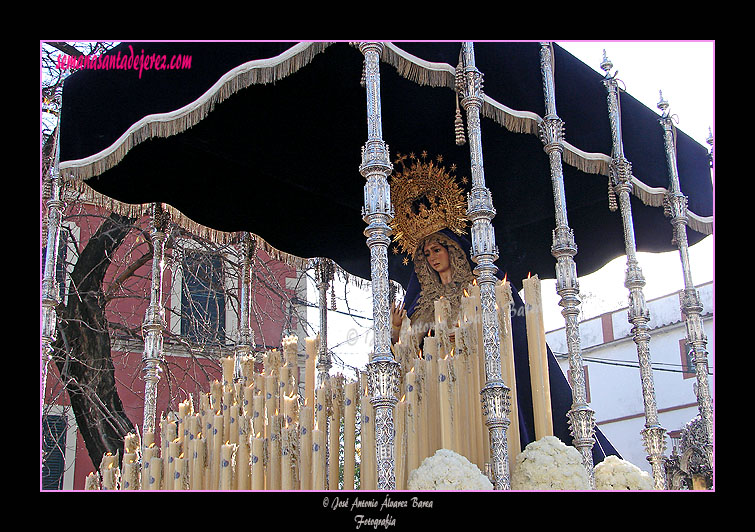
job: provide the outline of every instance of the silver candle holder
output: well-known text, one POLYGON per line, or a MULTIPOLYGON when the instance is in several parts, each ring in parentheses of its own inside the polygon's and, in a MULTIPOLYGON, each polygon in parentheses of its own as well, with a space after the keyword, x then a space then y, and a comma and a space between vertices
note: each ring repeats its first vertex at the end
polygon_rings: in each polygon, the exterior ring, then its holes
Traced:
POLYGON ((553 191, 556 225, 553 234, 552 254, 556 259, 556 290, 561 299, 559 304, 563 307, 570 373, 570 381, 572 392, 572 407, 567 414, 575 448, 580 452, 591 486, 595 488, 594 469, 592 450, 595 440, 595 422, 594 411, 588 406, 579 327, 579 284, 574 256, 578 253, 573 231, 569 226, 565 194, 562 162, 564 131, 564 122, 557 116, 555 98, 555 88, 553 72, 553 51, 550 43, 541 43, 540 51, 541 69, 546 107, 546 115, 540 125, 540 136, 549 158, 553 191))
POLYGON ((645 281, 637 259, 630 195, 633 185, 632 165, 624 155, 623 147, 618 83, 615 75, 609 74, 614 65, 606 58, 605 51, 601 67, 606 73, 603 83, 607 91, 607 99, 612 138, 612 157, 609 169, 611 184, 614 192, 617 197, 622 219, 627 266, 625 280, 625 286, 629 291, 628 321, 633 325, 632 332, 638 355, 646 422, 645 427, 641 432, 652 470, 655 490, 665 489, 664 451, 666 446, 665 435, 666 431, 659 424, 650 354, 649 314, 643 291, 645 281))
POLYGON ((164 312, 162 300, 162 291, 164 264, 164 253, 166 237, 166 231, 169 220, 168 214, 164 212, 160 204, 154 203, 151 209, 151 225, 150 236, 153 248, 150 296, 150 302, 146 312, 142 327, 144 338, 144 349, 142 358, 143 376, 145 383, 144 410, 143 415, 143 433, 155 433, 155 427, 157 396, 157 387, 160 379, 161 367, 164 362, 163 353, 163 333, 166 327, 164 319, 164 312))
POLYGON ((321 258, 315 262, 315 278, 319 296, 319 312, 320 334, 320 341, 316 366, 318 371, 317 376, 317 387, 322 386, 329 377, 329 371, 332 366, 332 362, 330 354, 328 350, 327 329, 327 313, 328 309, 327 298, 327 293, 334 279, 334 265, 329 259, 321 258))
POLYGON ((481 391, 483 411, 489 431, 491 464, 495 490, 510 489, 510 481, 506 430, 509 426, 510 402, 511 392, 502 379, 498 317, 495 302, 496 267, 493 262, 499 258, 492 221, 496 213, 492 203, 492 196, 485 184, 480 122, 480 111, 483 103, 482 74, 475 66, 473 42, 464 42, 462 46, 462 64, 458 86, 462 94, 461 104, 466 109, 471 163, 472 188, 468 195, 467 215, 472 224, 471 230, 472 244, 471 255, 477 265, 474 270, 480 289, 482 317, 484 360, 486 383, 481 391))
POLYGON ((253 351, 255 339, 251 323, 252 287, 252 274, 256 245, 256 241, 250 233, 245 233, 240 244, 241 258, 241 286, 240 309, 240 324, 238 334, 238 343, 234 351, 234 381, 244 383, 246 379, 241 366, 241 361, 246 357, 250 356, 253 351))
MULTIPOLYGON (((669 174, 669 186, 664 201, 665 213, 670 220, 673 233, 672 242, 678 249, 683 272, 684 288, 679 294, 681 311, 685 319, 687 340, 691 350, 696 377, 698 406, 702 431, 706 441, 703 445, 709 466, 712 470, 713 464, 713 409, 708 377, 708 363, 707 342, 702 319, 703 306, 693 282, 688 248, 687 229, 687 197, 681 192, 676 157, 676 130, 669 110, 669 105, 661 93, 658 108, 663 112, 659 122, 663 130, 665 150, 669 174)), ((712 145, 712 134, 707 142, 712 145)))
POLYGON ((378 42, 363 42, 358 45, 364 56, 364 76, 366 93, 368 134, 367 141, 362 150, 362 161, 358 171, 365 178, 363 218, 368 225, 365 230, 366 242, 370 250, 373 303, 374 350, 371 361, 367 366, 369 377, 370 402, 374 407, 377 472, 377 489, 390 490, 396 489, 394 445, 394 408, 397 401, 399 365, 395 360, 391 350, 389 284, 387 250, 390 243, 391 229, 389 223, 394 215, 388 180, 393 168, 389 157, 388 148, 382 138, 379 61, 384 45, 378 42))
POLYGON ((59 170, 59 127, 55 131, 54 159, 50 167, 47 182, 49 189, 49 197, 46 203, 47 211, 47 238, 41 302, 42 310, 41 337, 42 344, 41 349, 42 366, 41 383, 43 393, 46 388, 46 383, 49 365, 52 360, 52 347, 57 335, 57 316, 56 307, 60 303, 59 292, 59 284, 56 278, 63 212, 65 207, 61 191, 62 186, 59 170))

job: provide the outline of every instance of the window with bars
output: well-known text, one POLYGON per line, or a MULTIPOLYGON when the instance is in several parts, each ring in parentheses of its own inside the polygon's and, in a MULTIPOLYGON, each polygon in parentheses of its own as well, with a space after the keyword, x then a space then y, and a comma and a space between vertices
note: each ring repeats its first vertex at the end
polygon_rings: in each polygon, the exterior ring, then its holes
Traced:
POLYGON ((65 468, 65 454, 67 423, 67 419, 65 415, 55 415, 47 414, 42 417, 43 445, 42 490, 61 490, 63 487, 63 483, 65 468))
POLYGON ((696 377, 695 372, 694 359, 692 345, 688 342, 686 337, 679 340, 681 362, 683 378, 686 379, 696 377))
POLYGON ((181 317, 181 335, 193 342, 214 345, 222 344, 225 340, 225 313, 226 305, 223 284, 223 263, 221 255, 199 251, 187 251, 183 258, 182 264, 181 317))

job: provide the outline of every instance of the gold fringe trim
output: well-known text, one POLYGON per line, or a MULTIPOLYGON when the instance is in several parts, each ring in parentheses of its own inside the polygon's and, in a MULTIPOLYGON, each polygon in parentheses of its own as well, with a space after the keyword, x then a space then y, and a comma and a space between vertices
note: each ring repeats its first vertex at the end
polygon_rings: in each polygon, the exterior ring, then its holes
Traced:
MULTIPOLYGON (((66 195, 70 198, 75 195, 77 201, 81 201, 127 217, 137 219, 150 215, 152 203, 136 204, 125 203, 111 198, 94 190, 84 180, 65 178, 66 195)), ((163 211, 169 216, 172 223, 191 234, 219 245, 237 244, 241 242, 246 232, 242 231, 228 232, 210 228, 193 220, 171 205, 160 203, 163 211)), ((249 233, 255 240, 257 249, 263 250, 270 258, 299 269, 307 269, 309 261, 304 258, 280 251, 268 243, 260 236, 249 233)))
POLYGON ((300 43, 278 56, 268 59, 250 61, 233 69, 220 78, 211 88, 195 101, 169 113, 148 115, 133 125, 112 145, 98 153, 83 159, 61 162, 60 167, 61 176, 87 179, 101 174, 114 166, 123 159, 130 149, 146 140, 157 137, 165 138, 187 130, 198 123, 212 111, 214 107, 242 89, 257 84, 268 84, 285 78, 311 62, 313 58, 327 48, 332 43, 315 42, 311 43, 300 43))
MULTIPOLYGON (((455 91, 455 68, 446 63, 436 63, 425 61, 402 50, 392 43, 386 42, 380 59, 394 67, 401 76, 420 85, 436 87, 446 87, 455 91)), ((511 132, 538 135, 542 118, 534 112, 514 110, 483 94, 483 105, 480 113, 501 125, 511 132)), ((585 173, 609 176, 610 157, 606 154, 585 152, 564 141, 563 161, 585 173)), ((647 205, 657 207, 663 205, 663 198, 667 192, 665 188, 651 188, 635 178, 632 193, 647 205)), ((712 217, 701 217, 689 212, 689 227, 703 234, 712 234, 712 217)))
POLYGON ((702 234, 709 235, 713 234, 713 216, 705 217, 701 217, 692 212, 688 212, 688 216, 687 225, 694 230, 702 234))
MULTIPOLYGON (((278 250, 258 235, 244 231, 226 232, 210 228, 193 220, 171 205, 160 203, 163 212, 167 214, 173 224, 191 234, 219 245, 232 245, 241 243, 247 233, 254 239, 257 250, 262 250, 272 259, 286 264, 299 270, 305 270, 312 269, 319 258, 304 258, 278 250)), ((81 179, 63 178, 64 193, 68 201, 80 201, 115 213, 125 217, 137 219, 150 215, 153 203, 135 204, 130 204, 118 201, 96 191, 81 179)), ((370 287, 372 281, 350 274, 333 261, 335 268, 335 274, 345 283, 361 289, 370 287)))

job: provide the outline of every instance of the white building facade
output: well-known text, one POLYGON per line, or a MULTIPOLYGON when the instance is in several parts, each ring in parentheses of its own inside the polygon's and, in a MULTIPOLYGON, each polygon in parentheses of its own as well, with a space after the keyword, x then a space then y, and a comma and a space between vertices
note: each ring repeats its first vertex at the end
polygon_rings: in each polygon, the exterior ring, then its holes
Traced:
MULTIPOLYGON (((645 424, 645 415, 637 352, 627 317, 627 307, 580 322, 580 332, 583 362, 586 369, 588 400, 594 412, 597 425, 616 448, 623 458, 651 474, 651 468, 643 445, 641 433, 645 424)), ((666 456, 670 455, 674 436, 699 413, 696 394, 697 380, 686 346, 686 329, 681 312, 678 292, 647 301, 650 317, 650 352, 653 370, 653 378, 659 422, 667 432, 667 445, 666 456)), ((707 343, 709 371, 708 380, 715 409, 715 344, 713 281, 697 287, 703 307, 703 320, 707 343)), ((565 338, 565 332, 563 328, 546 333, 547 342, 560 364, 564 374, 568 374, 568 350, 565 338)))

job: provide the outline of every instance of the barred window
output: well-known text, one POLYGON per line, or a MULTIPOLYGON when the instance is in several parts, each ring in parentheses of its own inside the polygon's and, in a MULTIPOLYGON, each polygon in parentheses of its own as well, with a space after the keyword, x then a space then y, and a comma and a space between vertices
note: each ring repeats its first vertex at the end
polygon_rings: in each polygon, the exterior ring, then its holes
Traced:
POLYGON ((210 254, 199 251, 188 251, 183 258, 182 265, 181 318, 181 335, 193 342, 214 345, 222 344, 225 340, 225 309, 226 305, 223 284, 223 265, 222 257, 217 254, 210 254))
POLYGON ((66 442, 67 420, 66 415, 51 415, 47 414, 42 417, 43 445, 42 490, 61 490, 63 487, 63 481, 65 469, 65 448, 66 442))

